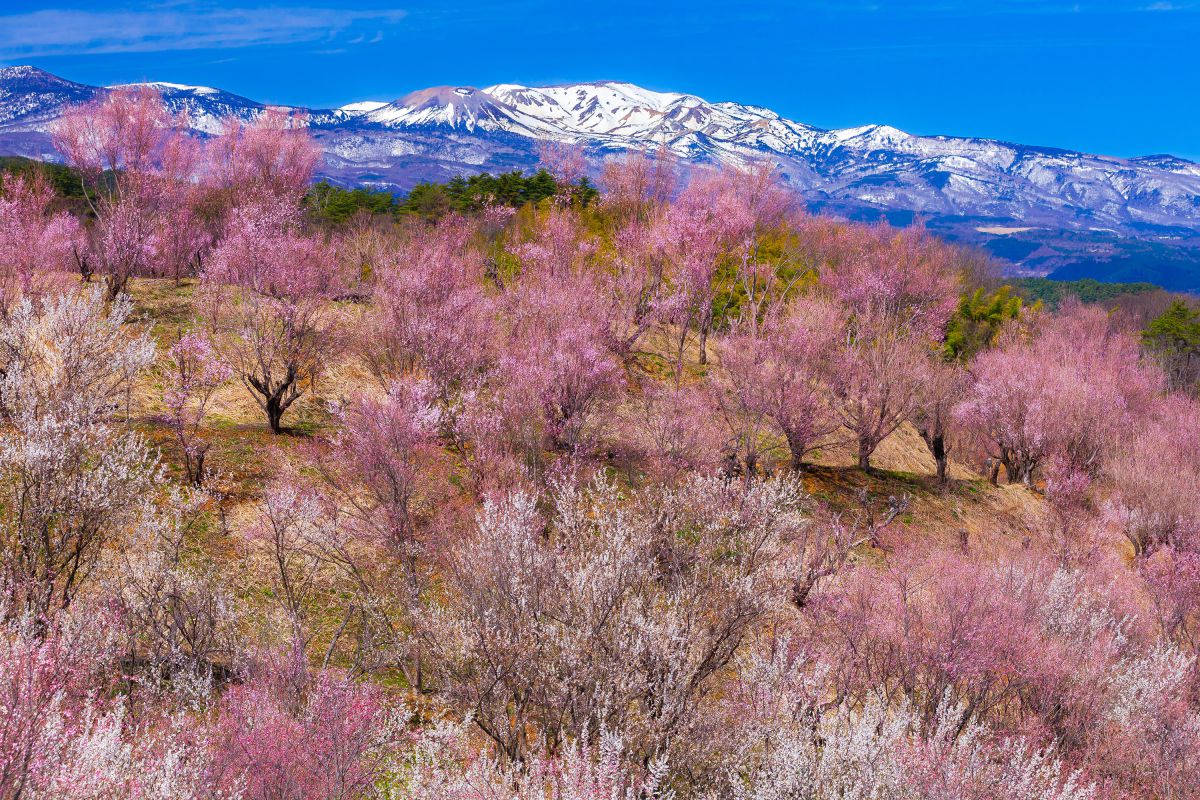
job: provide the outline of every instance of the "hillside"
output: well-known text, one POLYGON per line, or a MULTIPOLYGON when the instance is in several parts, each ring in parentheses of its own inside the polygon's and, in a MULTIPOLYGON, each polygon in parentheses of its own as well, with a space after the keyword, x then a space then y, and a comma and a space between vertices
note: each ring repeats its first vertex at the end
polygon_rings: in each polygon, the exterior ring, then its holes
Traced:
MULTIPOLYGON (((879 472, 867 475, 855 469, 855 455, 849 443, 833 444, 816 453, 802 480, 809 494, 840 509, 854 509, 857 491, 864 488, 875 501, 911 493, 913 508, 900 523, 903 529, 945 546, 959 547, 959 529, 967 529, 982 548, 1011 548, 1036 527, 1044 508, 1038 495, 1020 486, 994 486, 968 465, 954 461, 949 471, 954 481, 949 490, 941 490, 934 481, 935 464, 925 444, 909 424, 882 442, 875 461, 879 472)), ((233 508, 252 508, 261 500, 263 485, 290 459, 314 440, 337 429, 327 410, 357 393, 378 391, 375 380, 352 355, 327 366, 328 374, 289 412, 289 436, 273 436, 245 388, 230 381, 215 396, 204 422, 215 443, 208 459, 216 477, 211 488, 230 500, 233 508)), ((169 279, 133 279, 128 290, 134 302, 133 325, 148 328, 158 344, 158 359, 138 384, 129 414, 160 449, 168 466, 180 463, 170 427, 163 422, 163 372, 170 368, 166 353, 182 332, 191 329, 206 315, 196 296, 199 284, 190 278, 179 284, 169 279)), ((649 365, 669 355, 648 350, 642 356, 649 365)))

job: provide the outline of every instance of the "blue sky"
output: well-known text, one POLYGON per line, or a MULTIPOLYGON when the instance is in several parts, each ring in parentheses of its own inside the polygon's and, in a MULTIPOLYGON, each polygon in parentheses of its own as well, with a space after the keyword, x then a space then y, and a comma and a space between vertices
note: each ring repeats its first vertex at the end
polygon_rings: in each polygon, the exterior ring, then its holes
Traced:
POLYGON ((804 0, 760 3, 658 0, 587 2, 523 0, 501 3, 353 0, 121 3, 4 2, 0 2, 0 64, 32 63, 78 82, 107 83, 149 79, 217 86, 262 101, 318 106, 368 99, 391 100, 412 90, 438 84, 545 83, 608 79, 767 106, 791 118, 826 128, 885 122, 913 132, 980 136, 1121 155, 1167 152, 1200 159, 1200 0, 1107 0, 1068 2, 1021 0, 804 0))

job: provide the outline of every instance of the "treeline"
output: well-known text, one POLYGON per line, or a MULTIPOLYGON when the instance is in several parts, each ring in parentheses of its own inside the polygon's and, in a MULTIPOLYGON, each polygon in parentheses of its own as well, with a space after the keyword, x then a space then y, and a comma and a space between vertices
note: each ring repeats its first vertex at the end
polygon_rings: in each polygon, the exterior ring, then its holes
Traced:
POLYGON ((1057 308, 1067 299, 1073 297, 1086 304, 1112 301, 1130 295, 1139 295, 1162 290, 1160 286, 1148 282, 1122 283, 1103 282, 1088 278, 1073 280, 1058 280, 1046 278, 1018 278, 1010 281, 1019 293, 1031 301, 1040 301, 1052 308, 1057 308))
POLYGON ((0 156, 0 176, 12 174, 30 177, 39 174, 46 178, 58 196, 64 198, 83 198, 81 172, 67 165, 39 161, 19 156, 0 156))
MULTIPOLYGON (((478 213, 488 206, 519 208, 527 204, 535 204, 559 195, 569 196, 573 205, 587 206, 599 197, 599 192, 586 176, 568 185, 562 185, 545 168, 528 173, 515 169, 498 175, 486 173, 468 176, 457 176, 446 182, 421 181, 406 195, 379 188, 361 187, 350 189, 334 185, 325 180, 314 183, 305 197, 305 208, 311 220, 318 224, 334 226, 344 224, 358 213, 395 217, 414 216, 435 221, 450 213, 469 215, 478 213)), ((95 187, 88 186, 90 178, 74 167, 17 156, 0 156, 0 175, 43 176, 66 205, 83 205, 86 185, 90 194, 95 187)), ((113 183, 112 174, 106 173, 98 178, 107 184, 113 183)))
POLYGON ((574 205, 586 206, 598 198, 598 192, 586 176, 564 187, 544 168, 528 174, 516 169, 496 176, 489 173, 467 176, 458 176, 446 182, 420 182, 404 197, 385 190, 365 188, 345 189, 323 181, 314 185, 306 199, 309 214, 315 221, 332 225, 342 224, 361 212, 394 216, 415 216, 435 221, 450 213, 469 215, 477 213, 489 206, 519 208, 527 204, 535 204, 561 194, 568 195, 574 205))

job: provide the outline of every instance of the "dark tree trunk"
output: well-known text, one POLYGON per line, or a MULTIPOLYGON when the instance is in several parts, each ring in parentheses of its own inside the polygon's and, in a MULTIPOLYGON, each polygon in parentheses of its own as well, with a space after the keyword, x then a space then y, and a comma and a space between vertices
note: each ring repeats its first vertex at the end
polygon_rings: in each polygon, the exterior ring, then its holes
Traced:
POLYGON ((128 277, 120 277, 111 274, 106 277, 107 295, 108 301, 115 301, 126 289, 128 281, 128 277))
POLYGON ((805 443, 791 436, 786 436, 792 461, 791 467, 793 471, 798 473, 803 471, 803 460, 806 450, 805 443))
POLYGON ((1021 483, 1026 486, 1032 486, 1032 476, 1037 463, 1027 458, 1017 458, 1010 454, 1002 460, 1007 474, 1007 483, 1012 484, 1021 483))
POLYGON ((197 449, 193 463, 189 457, 191 477, 193 485, 197 487, 202 487, 205 476, 205 460, 207 447, 197 449))
POLYGON ((744 485, 749 486, 758 475, 758 461, 757 456, 749 455, 745 459, 745 464, 744 485))
POLYGON ((85 255, 81 255, 77 247, 73 247, 73 251, 83 283, 90 283, 92 275, 92 269, 85 255))
POLYGON ((872 468, 870 464, 870 458, 874 449, 869 439, 864 437, 860 437, 858 449, 858 464, 859 468, 868 473, 872 473, 872 468))
POLYGON ((939 485, 945 485, 948 466, 948 453, 946 445, 946 439, 944 433, 936 432, 922 427, 919 431, 935 461, 936 469, 936 480, 939 485))
POLYGON ((279 397, 272 397, 268 398, 265 404, 265 410, 267 415, 269 427, 273 434, 279 434, 282 432, 281 419, 285 409, 280 401, 279 397))

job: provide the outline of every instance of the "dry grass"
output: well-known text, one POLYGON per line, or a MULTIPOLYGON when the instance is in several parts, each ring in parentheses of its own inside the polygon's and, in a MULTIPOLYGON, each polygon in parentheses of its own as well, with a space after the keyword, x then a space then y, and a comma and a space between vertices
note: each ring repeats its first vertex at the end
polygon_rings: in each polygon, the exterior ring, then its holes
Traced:
MULTIPOLYGON (((952 461, 948 486, 938 487, 934 479, 934 463, 918 433, 906 424, 883 442, 872 460, 878 471, 869 477, 855 467, 855 451, 848 438, 817 451, 803 477, 806 487, 816 499, 838 510, 852 507, 861 488, 882 503, 889 496, 910 495, 910 509, 896 522, 899 535, 921 540, 933 547, 957 547, 964 529, 973 548, 996 556, 1022 546, 1044 511, 1040 496, 1020 486, 991 487, 976 471, 952 461)), ((329 428, 328 405, 361 391, 378 391, 378 384, 357 358, 347 354, 332 361, 320 381, 291 408, 284 420, 290 431, 281 437, 270 434, 265 417, 245 387, 233 379, 215 395, 206 424, 212 445, 208 462, 218 476, 214 487, 223 497, 227 523, 247 520, 264 484, 316 434, 329 428)), ((129 288, 137 309, 137 324, 147 326, 159 345, 159 361, 182 332, 205 325, 196 306, 196 282, 138 279, 129 288)), ((179 449, 167 428, 160 423, 162 378, 156 369, 143 377, 133 394, 130 413, 178 477, 179 449)), ((657 330, 646 335, 636 359, 637 370, 649 378, 664 380, 673 379, 673 331, 657 330)), ((698 340, 693 335, 686 345, 685 382, 700 379, 715 366, 698 365, 698 340)), ((361 311, 345 307, 337 312, 350 318, 361 311)))

